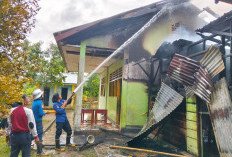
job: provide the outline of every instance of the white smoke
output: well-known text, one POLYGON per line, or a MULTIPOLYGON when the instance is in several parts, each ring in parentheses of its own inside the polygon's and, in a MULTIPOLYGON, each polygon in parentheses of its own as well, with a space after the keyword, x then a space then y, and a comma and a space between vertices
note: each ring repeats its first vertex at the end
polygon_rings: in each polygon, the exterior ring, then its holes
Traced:
POLYGON ((183 39, 191 41, 197 41, 201 39, 201 37, 194 32, 188 31, 182 24, 181 27, 178 28, 174 31, 166 38, 165 37, 164 41, 172 43, 173 42, 176 40, 183 39))

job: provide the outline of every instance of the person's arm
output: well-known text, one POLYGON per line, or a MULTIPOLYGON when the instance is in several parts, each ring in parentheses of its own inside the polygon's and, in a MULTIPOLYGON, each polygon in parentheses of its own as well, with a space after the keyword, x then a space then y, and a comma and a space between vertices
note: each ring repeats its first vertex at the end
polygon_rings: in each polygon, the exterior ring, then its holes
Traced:
POLYGON ((59 107, 59 105, 55 103, 54 103, 53 107, 56 112, 59 113, 65 113, 65 110, 61 107, 59 107))
POLYGON ((28 120, 28 127, 30 131, 31 132, 33 137, 35 137, 39 134, 37 134, 36 125, 34 117, 32 110, 28 109, 26 109, 26 113, 28 120))
MULTIPOLYGON (((8 127, 6 129, 6 142, 9 143, 10 139, 10 135, 12 127, 12 125, 10 116, 9 115, 7 119, 8 127)), ((10 113, 11 113, 11 112, 10 111, 10 113)))
POLYGON ((69 100, 68 98, 67 104, 71 104, 72 98, 70 98, 69 100))
POLYGON ((72 100, 72 97, 76 94, 73 92, 71 96, 68 100, 64 101, 66 100, 61 99, 61 101, 63 101, 62 109, 63 108, 65 108, 67 104, 70 104, 72 100))
POLYGON ((10 116, 9 115, 7 119, 8 127, 6 129, 6 136, 9 136, 12 128, 12 125, 10 116))
POLYGON ((42 101, 38 106, 39 116, 41 116, 41 117, 45 115, 46 114, 43 110, 42 105, 42 101))
POLYGON ((38 135, 36 128, 36 125, 33 113, 31 109, 25 108, 24 107, 27 116, 28 122, 28 127, 31 133, 34 138, 36 143, 38 143, 39 142, 38 135))

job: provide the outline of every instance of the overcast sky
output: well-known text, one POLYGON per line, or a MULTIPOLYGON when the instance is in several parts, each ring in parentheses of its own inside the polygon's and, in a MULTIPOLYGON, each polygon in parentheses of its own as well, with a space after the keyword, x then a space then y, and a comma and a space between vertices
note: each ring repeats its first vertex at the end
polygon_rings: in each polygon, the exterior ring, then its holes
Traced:
MULTIPOLYGON (((143 6, 159 1, 160 0, 40 0, 39 4, 41 9, 35 18, 37 19, 36 26, 28 36, 29 41, 33 42, 44 41, 43 48, 46 48, 50 42, 55 42, 53 35, 53 33, 59 31, 90 22, 107 17, 126 11, 143 6)), ((204 7, 209 6, 216 12, 221 15, 226 12, 232 9, 232 5, 221 2, 217 5, 213 2, 216 0, 194 0, 193 4, 195 4, 200 8, 204 7)))

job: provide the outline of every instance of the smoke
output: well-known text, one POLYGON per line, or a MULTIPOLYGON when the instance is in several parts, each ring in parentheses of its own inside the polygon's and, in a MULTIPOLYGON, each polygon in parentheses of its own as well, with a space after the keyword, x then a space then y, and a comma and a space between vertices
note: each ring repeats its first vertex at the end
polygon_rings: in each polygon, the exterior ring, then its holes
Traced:
POLYGON ((178 28, 174 31, 165 39, 164 40, 164 41, 172 43, 173 42, 177 40, 182 39, 191 41, 195 42, 193 41, 197 41, 201 39, 200 35, 199 37, 195 32, 188 31, 184 26, 182 26, 178 28))

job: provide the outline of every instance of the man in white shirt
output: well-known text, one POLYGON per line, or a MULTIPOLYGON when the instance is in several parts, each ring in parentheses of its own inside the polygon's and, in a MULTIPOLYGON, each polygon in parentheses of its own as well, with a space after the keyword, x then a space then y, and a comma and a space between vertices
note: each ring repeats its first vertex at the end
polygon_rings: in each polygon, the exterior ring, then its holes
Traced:
POLYGON ((29 103, 28 99, 26 95, 23 95, 24 103, 25 104, 19 103, 19 106, 12 108, 10 112, 10 116, 8 118, 8 127, 6 131, 6 137, 7 143, 11 138, 11 156, 9 157, 17 157, 21 149, 22 153, 22 157, 30 157, 31 147, 31 137, 30 132, 34 138, 36 143, 39 143, 39 140, 38 135, 36 130, 36 126, 34 116, 32 110, 26 107, 29 103))

